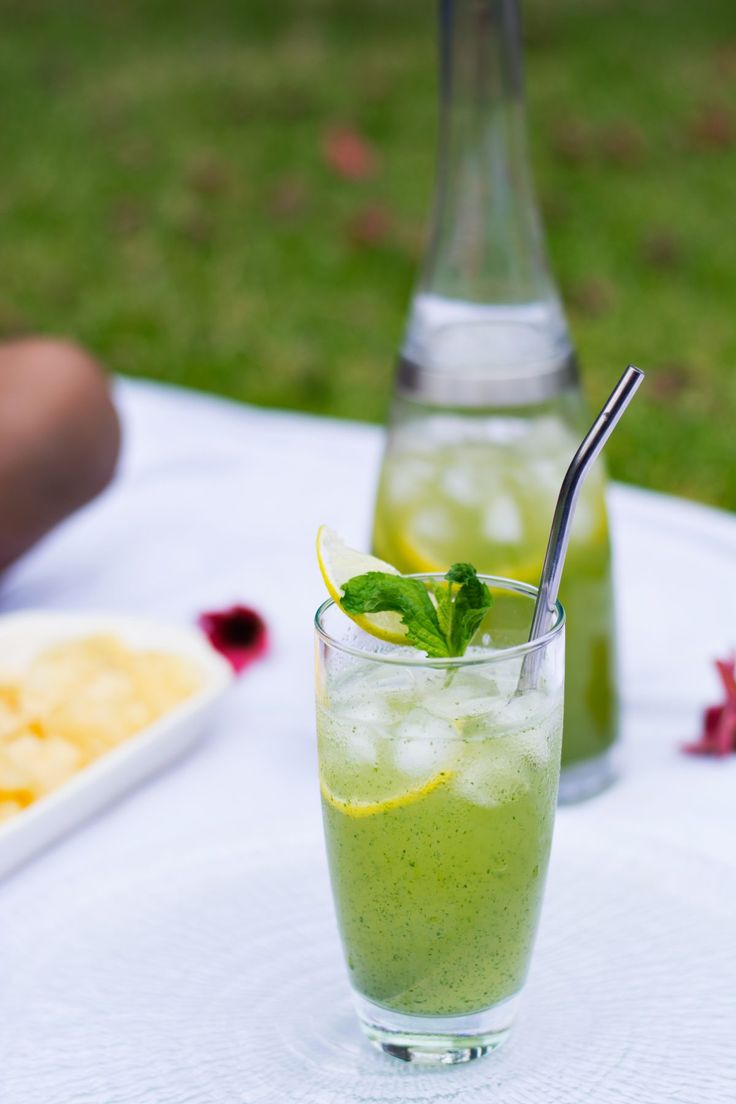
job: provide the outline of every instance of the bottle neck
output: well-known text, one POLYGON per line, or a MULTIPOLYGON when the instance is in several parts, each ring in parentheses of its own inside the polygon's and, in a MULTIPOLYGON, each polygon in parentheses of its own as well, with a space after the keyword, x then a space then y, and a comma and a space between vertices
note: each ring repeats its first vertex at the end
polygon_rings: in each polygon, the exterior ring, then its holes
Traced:
POLYGON ((438 403, 461 391, 464 405, 541 401, 569 385, 574 375, 571 346, 561 305, 546 259, 542 227, 534 196, 526 142, 518 0, 440 0, 440 133, 436 193, 428 248, 414 299, 398 382, 404 391, 422 391, 438 403))

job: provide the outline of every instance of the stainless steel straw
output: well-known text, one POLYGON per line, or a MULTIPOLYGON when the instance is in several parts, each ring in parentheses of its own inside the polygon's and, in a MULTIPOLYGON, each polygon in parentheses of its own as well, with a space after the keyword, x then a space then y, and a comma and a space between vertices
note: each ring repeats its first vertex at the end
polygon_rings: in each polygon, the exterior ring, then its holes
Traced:
MULTIPOLYGON (((629 365, 604 405, 573 458, 563 480, 556 506, 542 572, 529 638, 530 642, 545 634, 552 626, 576 505, 582 484, 591 466, 600 453, 624 411, 644 379, 644 373, 634 365, 629 365)), ((527 655, 522 666, 519 690, 527 689, 535 683, 540 656, 538 650, 527 655)))

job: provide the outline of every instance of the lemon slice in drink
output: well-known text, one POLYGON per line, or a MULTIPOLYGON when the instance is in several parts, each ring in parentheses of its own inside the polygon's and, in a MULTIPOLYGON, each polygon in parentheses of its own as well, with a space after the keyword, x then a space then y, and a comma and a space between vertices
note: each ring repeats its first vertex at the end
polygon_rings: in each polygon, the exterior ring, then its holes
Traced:
MULTIPOLYGON (((407 571, 414 573, 438 574, 448 571, 451 561, 444 562, 437 552, 422 546, 421 538, 409 530, 395 532, 393 539, 402 562, 407 565, 407 571)), ((509 578, 537 585, 541 574, 542 561, 535 557, 520 561, 514 564, 501 562, 490 571, 484 572, 484 567, 477 567, 477 557, 473 562, 479 571, 503 578, 509 578)))
POLYGON ((326 802, 340 812, 354 818, 364 818, 404 807, 415 803, 428 795, 450 780, 455 772, 447 768, 439 772, 421 785, 378 801, 370 801, 350 800, 337 796, 322 778, 320 783, 322 795, 326 802))
MULTIPOLYGON (((317 532, 317 554, 319 567, 328 592, 335 602, 340 605, 343 587, 351 578, 372 571, 398 575, 399 571, 393 566, 375 557, 350 548, 334 530, 323 524, 317 532)), ((398 614, 391 612, 380 612, 371 614, 347 615, 367 633, 389 643, 402 644, 406 643, 406 629, 398 614)))

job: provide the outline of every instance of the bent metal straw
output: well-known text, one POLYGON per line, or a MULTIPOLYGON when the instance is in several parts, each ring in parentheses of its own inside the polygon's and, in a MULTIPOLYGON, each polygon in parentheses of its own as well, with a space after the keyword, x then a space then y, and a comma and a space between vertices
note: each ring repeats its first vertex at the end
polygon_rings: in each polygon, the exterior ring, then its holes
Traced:
MULTIPOLYGON (((644 373, 633 365, 629 365, 610 395, 575 454, 564 477, 556 506, 546 552, 529 638, 530 643, 544 635, 552 626, 575 511, 582 484, 593 463, 600 453, 620 418, 644 379, 644 373)), ((524 660, 518 690, 528 689, 536 680, 537 652, 529 652, 524 660)))

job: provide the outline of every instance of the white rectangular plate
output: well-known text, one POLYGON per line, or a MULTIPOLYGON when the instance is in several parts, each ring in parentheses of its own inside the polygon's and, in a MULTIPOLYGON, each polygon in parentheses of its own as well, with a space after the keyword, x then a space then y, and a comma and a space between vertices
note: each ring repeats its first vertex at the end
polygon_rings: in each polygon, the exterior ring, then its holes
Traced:
POLYGON ((36 653, 66 640, 102 633, 114 635, 132 648, 167 651, 193 662, 202 674, 202 687, 196 694, 74 776, 57 789, 0 826, 0 878, 54 840, 184 752, 202 731, 216 703, 234 678, 229 665, 211 648, 204 637, 194 629, 117 615, 93 615, 35 611, 0 616, 0 680, 18 677, 36 653))

